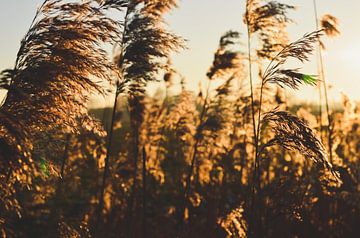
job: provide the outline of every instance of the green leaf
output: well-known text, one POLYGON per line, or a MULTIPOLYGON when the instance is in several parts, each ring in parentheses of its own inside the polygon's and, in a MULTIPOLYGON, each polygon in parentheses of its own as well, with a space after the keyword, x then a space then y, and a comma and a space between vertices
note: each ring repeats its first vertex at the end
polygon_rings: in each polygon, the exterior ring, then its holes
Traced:
POLYGON ((306 84, 312 85, 316 85, 317 81, 317 78, 315 76, 311 75, 309 75, 303 74, 302 79, 306 84))
POLYGON ((48 166, 48 162, 43 158, 41 158, 40 161, 39 166, 40 170, 43 174, 43 176, 44 174, 47 178, 50 174, 48 166))

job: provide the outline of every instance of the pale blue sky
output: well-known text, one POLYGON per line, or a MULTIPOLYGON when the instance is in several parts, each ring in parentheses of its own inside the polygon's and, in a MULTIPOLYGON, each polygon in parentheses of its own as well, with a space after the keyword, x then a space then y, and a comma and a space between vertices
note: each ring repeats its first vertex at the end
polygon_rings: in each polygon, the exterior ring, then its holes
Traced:
MULTIPOLYGON (((174 31, 187 39, 189 49, 175 56, 173 60, 176 67, 188 80, 189 87, 196 90, 199 80, 205 79, 206 72, 213 59, 213 54, 217 47, 220 35, 229 29, 238 30, 245 33, 245 29, 242 23, 245 1, 241 0, 181 0, 179 8, 175 10, 167 17, 169 25, 174 31)), ((329 50, 324 54, 324 58, 327 80, 334 85, 329 96, 333 99, 339 99, 340 92, 346 92, 353 99, 360 100, 360 83, 358 75, 360 64, 359 55, 360 57, 360 26, 360 0, 318 0, 319 16, 329 12, 340 20, 340 27, 342 34, 339 38, 325 41, 329 50)), ((2 7, 0 11, 0 29, 1 33, 0 42, 0 70, 13 66, 20 40, 26 32, 38 6, 42 3, 42 0, 0 0, 2 7)), ((299 7, 291 16, 297 23, 289 28, 291 39, 297 39, 305 33, 315 29, 315 25, 312 4, 312 0, 282 0, 299 7)), ((317 100, 316 91, 310 88, 302 88, 300 93, 295 91, 294 96, 301 99, 317 100)), ((305 72, 316 73, 315 60, 304 67, 305 72)))

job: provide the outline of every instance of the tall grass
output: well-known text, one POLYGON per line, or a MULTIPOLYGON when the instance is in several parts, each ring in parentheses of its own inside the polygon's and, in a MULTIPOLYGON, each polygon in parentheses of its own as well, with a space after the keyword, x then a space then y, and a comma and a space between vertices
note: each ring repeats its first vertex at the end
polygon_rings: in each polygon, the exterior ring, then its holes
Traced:
MULTIPOLYGON (((80 127, 86 127, 91 130, 96 127, 96 122, 88 116, 86 103, 90 93, 99 93, 104 94, 105 90, 94 80, 112 82, 114 65, 109 61, 105 52, 100 46, 103 43, 114 43, 117 39, 118 29, 115 21, 105 16, 103 8, 90 2, 78 3, 62 3, 58 1, 46 0, 38 9, 29 30, 21 42, 17 56, 14 69, 3 71, 1 81, 4 88, 8 90, 6 99, 1 107, 2 115, 11 115, 17 119, 12 121, 16 124, 14 129, 6 122, 9 118, 1 121, 3 129, 1 135, 7 146, 1 146, 1 150, 9 146, 20 152, 21 158, 12 153, 8 154, 4 152, 0 153, 6 157, 10 164, 3 163, 1 164, 11 170, 6 172, 8 178, 15 183, 31 186, 32 177, 37 175, 36 167, 45 169, 48 163, 39 158, 31 158, 33 146, 26 141, 34 141, 38 139, 39 134, 43 134, 55 129, 70 132, 78 132, 80 127), (19 128, 22 140, 16 139, 15 128, 19 128), (20 163, 12 165, 17 159, 20 163), (7 139, 10 135, 13 139, 7 139), (26 178, 22 174, 27 174, 26 178)), ((18 206, 15 201, 7 209, 18 206)))
POLYGON ((314 105, 293 105, 285 100, 281 94, 285 89, 298 90, 302 85, 316 86, 322 79, 287 66, 290 59, 295 59, 300 66, 308 61, 323 34, 339 34, 335 17, 327 16, 320 22, 323 29, 306 34, 297 41, 288 43, 286 28, 291 21, 286 14, 295 7, 274 1, 247 1, 244 21, 247 27, 244 32, 247 51, 242 49, 242 32, 228 31, 222 35, 212 63, 206 73, 207 88, 198 92, 190 91, 187 82, 170 62, 170 55, 184 47, 184 40, 167 29, 163 15, 177 6, 177 1, 135 1, 125 0, 69 1, 47 0, 39 9, 29 30, 21 44, 14 69, 2 71, 0 86, 8 91, 7 97, 0 109, 0 229, 2 237, 356 237, 359 231, 356 218, 360 214, 358 186, 359 176, 358 149, 360 129, 359 106, 344 97, 342 110, 330 112, 328 139, 329 155, 317 133, 314 105), (103 85, 110 84, 114 89, 114 104, 107 110, 113 113, 107 116, 102 109, 87 109, 88 97, 93 93, 105 94, 108 89, 103 85), (165 97, 148 95, 146 89, 148 83, 158 81, 160 90, 165 90, 165 97), (108 43, 115 48, 112 61, 103 47, 108 43), (103 126, 107 121, 111 123, 107 136, 103 126), (112 14, 124 17, 119 22, 111 18, 112 14), (103 120, 101 124, 91 114, 103 120), (253 73, 256 64, 259 74, 253 73), (331 162, 336 157, 336 168, 331 162))

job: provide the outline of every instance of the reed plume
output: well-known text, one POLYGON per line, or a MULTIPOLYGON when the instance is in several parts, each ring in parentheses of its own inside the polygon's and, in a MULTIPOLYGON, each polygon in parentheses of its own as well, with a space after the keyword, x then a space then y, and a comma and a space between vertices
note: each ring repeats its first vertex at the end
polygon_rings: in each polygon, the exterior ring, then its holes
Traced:
MULTIPOLYGON (((75 3, 67 3, 57 0, 46 0, 37 11, 29 30, 21 42, 15 64, 14 69, 3 71, 1 79, 1 86, 8 90, 6 98, 0 110, 5 119, 1 121, 1 139, 8 146, 2 146, 1 150, 8 148, 21 154, 21 159, 14 153, 0 153, 7 156, 7 161, 12 164, 6 172, 8 179, 20 182, 19 172, 30 175, 24 184, 31 185, 31 177, 36 176, 35 163, 41 168, 44 164, 37 158, 31 158, 32 148, 30 141, 34 142, 39 134, 54 130, 70 132, 79 132, 79 122, 83 119, 87 128, 91 130, 95 122, 87 113, 87 106, 88 96, 92 93, 106 93, 100 83, 105 82, 111 82, 115 71, 115 67, 108 58, 106 52, 101 48, 101 44, 114 44, 117 40, 118 30, 118 23, 106 16, 102 8, 91 2, 75 3), (21 163, 13 163, 17 160, 21 163)), ((8 166, 2 162, 2 166, 8 166)))
POLYGON ((261 48, 257 50, 258 57, 263 58, 271 59, 275 53, 282 49, 288 42, 288 37, 286 31, 285 31, 288 24, 293 21, 287 16, 289 10, 293 10, 296 8, 294 6, 277 2, 278 1, 270 1, 261 5, 261 1, 256 1, 247 1, 246 13, 244 21, 249 29, 250 36, 258 32, 258 37, 260 42, 261 48))
POLYGON ((106 52, 100 48, 100 43, 114 43, 117 39, 117 23, 104 15, 103 11, 89 2, 85 3, 62 3, 58 1, 46 1, 39 10, 30 29, 23 39, 17 56, 15 68, 12 70, 10 88, 3 108, 10 111, 14 110, 18 114, 27 114, 26 121, 27 126, 43 130, 58 127, 70 130, 76 130, 77 118, 87 114, 86 105, 89 93, 97 92, 103 94, 104 90, 100 84, 101 80, 111 82, 113 75, 114 66, 108 59, 106 52), (36 111, 37 113, 27 113, 36 111))
POLYGON ((340 35, 341 34, 338 26, 339 23, 337 18, 329 14, 324 14, 326 15, 323 15, 320 21, 321 30, 322 29, 323 29, 325 34, 330 37, 335 37, 340 35))
POLYGON ((312 159, 316 163, 323 165, 327 169, 332 172, 336 179, 338 175, 329 161, 327 155, 326 151, 321 141, 317 138, 315 134, 310 128, 305 121, 302 120, 297 117, 292 115, 287 112, 275 109, 275 110, 265 113, 262 119, 262 123, 270 126, 275 133, 275 137, 265 144, 262 148, 263 149, 269 146, 275 145, 279 145, 287 149, 295 150, 304 155, 304 157, 312 159))

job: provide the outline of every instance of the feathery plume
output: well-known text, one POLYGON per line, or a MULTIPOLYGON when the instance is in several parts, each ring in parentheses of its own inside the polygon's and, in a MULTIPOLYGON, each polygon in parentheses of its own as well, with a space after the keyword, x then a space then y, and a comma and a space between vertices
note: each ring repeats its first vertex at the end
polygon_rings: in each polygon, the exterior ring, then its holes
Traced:
POLYGON ((265 71, 263 75, 263 84, 270 83, 274 83, 282 87, 288 87, 294 89, 298 89, 301 84, 316 85, 317 81, 316 77, 312 75, 304 74, 297 71, 300 69, 283 69, 283 65, 287 62, 288 58, 294 58, 302 62, 308 61, 309 55, 313 52, 314 48, 314 43, 318 41, 318 38, 322 35, 322 31, 314 31, 314 32, 306 34, 300 39, 290 44, 281 50, 269 64, 265 71))
POLYGON ((242 53, 238 50, 240 43, 239 37, 240 39, 240 33, 235 31, 228 31, 221 37, 218 50, 215 52, 213 63, 208 72, 207 77, 212 80, 215 77, 226 77, 236 71, 237 71, 241 63, 242 53))
POLYGON ((340 31, 338 27, 338 19, 335 17, 329 14, 325 14, 321 19, 320 21, 320 25, 326 35, 330 37, 335 37, 339 35, 340 35, 340 31))
POLYGON ((264 124, 269 124, 274 132, 276 136, 263 146, 263 148, 274 145, 279 145, 287 149, 294 150, 298 151, 307 158, 311 159, 316 163, 322 164, 325 168, 332 172, 332 173, 336 179, 339 179, 339 175, 333 168, 331 164, 328 159, 326 151, 321 141, 317 138, 315 134, 311 129, 306 123, 306 122, 291 114, 287 112, 275 109, 269 112, 265 113, 262 120, 264 124))

